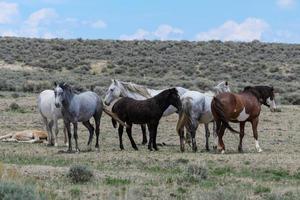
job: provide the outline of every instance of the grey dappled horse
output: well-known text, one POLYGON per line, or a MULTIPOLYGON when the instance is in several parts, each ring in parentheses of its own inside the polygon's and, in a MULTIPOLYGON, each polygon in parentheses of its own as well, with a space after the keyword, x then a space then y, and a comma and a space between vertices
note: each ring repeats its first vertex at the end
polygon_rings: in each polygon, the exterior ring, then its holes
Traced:
MULTIPOLYGON (((223 81, 214 87, 214 92, 201 93, 196 91, 188 91, 181 97, 182 107, 177 124, 176 130, 180 138, 180 147, 181 151, 184 151, 184 126, 190 134, 192 141, 192 145, 193 151, 196 151, 197 149, 195 137, 197 128, 200 123, 204 123, 206 132, 206 150, 209 150, 208 140, 210 133, 209 134, 208 124, 214 120, 211 110, 211 103, 214 95, 225 92, 230 92, 230 88, 227 81, 225 82, 223 81)), ((217 138, 216 133, 215 122, 214 124, 214 131, 213 131, 215 139, 215 144, 217 138)))
POLYGON ((75 151, 79 152, 78 143, 77 126, 78 122, 82 122, 85 127, 89 130, 88 150, 91 150, 91 145, 93 137, 94 129, 96 133, 96 143, 95 148, 99 150, 100 121, 102 114, 103 108, 103 104, 101 99, 96 93, 89 91, 76 94, 70 86, 65 83, 57 84, 55 82, 55 87, 54 91, 55 95, 55 105, 57 108, 61 108, 65 126, 68 132, 69 144, 68 152, 72 152, 71 132, 70 127, 70 123, 72 123, 74 127, 75 151), (95 129, 92 125, 89 120, 93 117, 95 121, 95 129))

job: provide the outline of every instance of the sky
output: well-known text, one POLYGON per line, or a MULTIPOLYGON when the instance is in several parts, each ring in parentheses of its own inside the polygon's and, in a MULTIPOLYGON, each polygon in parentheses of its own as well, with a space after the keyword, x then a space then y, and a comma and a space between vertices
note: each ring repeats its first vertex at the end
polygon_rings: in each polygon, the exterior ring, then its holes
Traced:
POLYGON ((201 41, 215 40, 230 41, 248 41, 259 40, 265 42, 296 43, 300 43, 300 0, 84 0, 0 0, 0 36, 10 36, 40 38, 62 38, 69 39, 73 38, 94 39, 142 40, 178 40, 201 41))

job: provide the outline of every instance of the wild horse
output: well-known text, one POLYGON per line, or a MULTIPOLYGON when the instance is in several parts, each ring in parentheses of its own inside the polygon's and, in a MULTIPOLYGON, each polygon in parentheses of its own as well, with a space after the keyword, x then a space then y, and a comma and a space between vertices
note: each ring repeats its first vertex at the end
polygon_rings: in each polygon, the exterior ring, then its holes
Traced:
POLYGON ((253 87, 249 86, 245 87, 243 91, 237 94, 228 92, 220 94, 213 98, 211 105, 211 108, 214 118, 216 121, 218 137, 218 142, 221 148, 221 153, 225 153, 225 146, 222 138, 224 134, 226 128, 233 132, 240 134, 240 142, 238 148, 239 152, 243 151, 242 145, 242 141, 244 136, 244 129, 246 121, 252 124, 253 135, 255 140, 255 147, 258 152, 263 152, 259 144, 258 139, 257 127, 258 125, 261 108, 261 104, 268 106, 273 112, 276 108, 273 87, 265 86, 257 86, 253 87), (240 132, 233 129, 229 124, 229 122, 240 123, 240 132))
POLYGON ((55 97, 55 105, 57 108, 61 108, 65 126, 67 130, 68 134, 69 144, 68 152, 72 152, 71 132, 70 127, 70 123, 72 123, 74 128, 75 150, 79 153, 78 143, 77 138, 78 140, 77 130, 78 122, 82 122, 83 124, 89 131, 88 150, 91 150, 91 145, 93 137, 94 129, 96 133, 96 143, 95 148, 99 150, 100 121, 102 114, 103 108, 103 104, 101 99, 96 93, 89 91, 77 94, 73 90, 69 85, 65 83, 57 84, 55 82, 55 87, 54 91, 55 97), (95 129, 92 125, 89 120, 93 117, 95 121, 95 129))
MULTIPOLYGON (((210 133, 209 131, 208 124, 213 121, 213 116, 211 112, 211 102, 214 95, 224 92, 230 92, 230 88, 227 81, 223 81, 214 87, 214 92, 210 91, 205 93, 201 93, 196 91, 188 91, 182 95, 181 99, 182 105, 182 109, 180 113, 179 112, 179 117, 176 128, 177 132, 180 137, 180 148, 182 152, 185 150, 184 139, 184 128, 185 126, 191 136, 193 152, 197 150, 196 140, 195 139, 196 131, 200 123, 204 123, 205 125, 206 146, 206 150, 209 151, 209 145, 208 145, 210 133)), ((215 131, 215 123, 214 126, 214 132, 215 141, 217 137, 215 131)))
MULTIPOLYGON (((131 132, 132 128, 132 124, 147 124, 148 129, 150 134, 150 139, 148 145, 148 149, 152 151, 152 147, 156 150, 158 150, 156 142, 157 130, 158 125, 161 118, 166 109, 171 105, 180 111, 181 107, 181 102, 176 88, 172 88, 163 91, 157 95, 151 98, 144 100, 137 100, 127 97, 122 98, 115 103, 112 109, 112 112, 117 115, 119 119, 126 123, 127 125, 126 131, 131 142, 132 147, 136 150, 138 149, 132 137, 132 133, 131 132)), ((120 149, 124 149, 122 139, 123 130, 123 126, 120 124, 118 129, 120 145, 120 149)), ((112 119, 113 124, 116 129, 116 120, 112 119)))

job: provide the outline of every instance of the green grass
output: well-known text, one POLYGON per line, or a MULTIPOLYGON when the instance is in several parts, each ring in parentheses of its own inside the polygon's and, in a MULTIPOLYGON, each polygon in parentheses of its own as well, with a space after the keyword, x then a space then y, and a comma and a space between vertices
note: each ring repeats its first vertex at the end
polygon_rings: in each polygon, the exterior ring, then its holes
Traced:
POLYGON ((107 177, 108 178, 105 178, 104 182, 106 185, 113 186, 117 186, 128 185, 132 182, 128 179, 116 178, 111 177, 107 177))
POLYGON ((268 193, 272 191, 271 190, 269 187, 265 187, 265 186, 260 185, 254 188, 254 194, 268 193))

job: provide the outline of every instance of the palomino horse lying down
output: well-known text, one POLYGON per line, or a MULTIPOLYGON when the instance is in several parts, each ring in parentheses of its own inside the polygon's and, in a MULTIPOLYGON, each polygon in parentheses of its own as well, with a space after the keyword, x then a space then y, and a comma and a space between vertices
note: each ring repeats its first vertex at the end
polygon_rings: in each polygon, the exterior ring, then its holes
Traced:
POLYGON ((221 148, 221 152, 225 154, 225 146, 222 138, 224 134, 226 128, 233 132, 240 133, 240 141, 238 149, 241 153, 243 151, 242 146, 242 142, 244 135, 245 122, 250 122, 252 125, 253 134, 255 141, 255 147, 258 152, 263 152, 259 145, 258 138, 257 128, 261 109, 261 103, 269 107, 273 112, 276 108, 274 96, 274 91, 273 87, 263 86, 257 86, 253 87, 247 86, 249 87, 245 87, 243 91, 236 94, 227 92, 228 93, 222 93, 213 98, 211 105, 211 109, 217 125, 217 129, 219 144, 221 148), (240 123, 240 132, 233 129, 229 124, 229 122, 240 123))
POLYGON ((25 131, 21 131, 11 134, 13 133, 2 136, 0 136, 0 141, 11 142, 15 142, 34 143, 42 143, 47 141, 48 132, 37 130, 23 130, 25 131))
MULTIPOLYGON (((157 95, 151 98, 144 100, 137 100, 130 98, 126 97, 122 98, 115 103, 111 111, 118 116, 120 120, 124 121, 129 127, 126 128, 126 131, 131 142, 132 147, 136 150, 138 149, 132 137, 131 130, 132 124, 147 124, 150 135, 150 139, 148 145, 148 149, 151 150, 153 149, 158 150, 156 142, 157 130, 158 125, 161 118, 166 109, 171 105, 180 111, 181 107, 181 103, 180 98, 178 92, 176 88, 172 88, 163 91, 157 95)), ((120 123, 118 131, 120 143, 120 148, 124 149, 122 141, 123 127, 120 123)), ((116 127, 116 123, 114 119, 113 122, 114 127, 116 127)))

